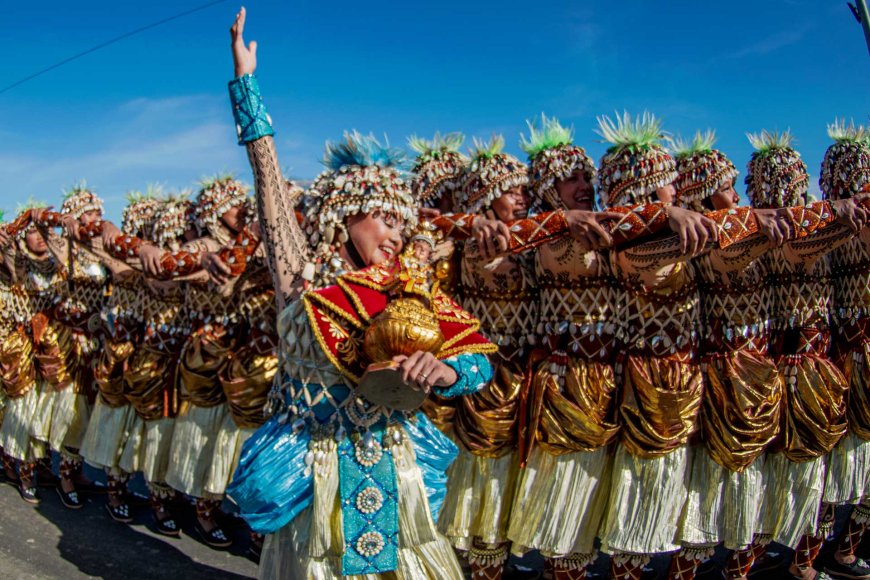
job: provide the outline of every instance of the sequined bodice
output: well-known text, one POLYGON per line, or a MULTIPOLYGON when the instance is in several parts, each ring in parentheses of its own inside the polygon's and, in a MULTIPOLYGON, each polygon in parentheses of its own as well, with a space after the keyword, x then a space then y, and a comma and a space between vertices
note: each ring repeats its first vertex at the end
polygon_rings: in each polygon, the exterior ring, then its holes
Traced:
POLYGON ((841 329, 849 342, 870 340, 870 253, 865 242, 858 238, 854 238, 833 252, 831 256, 831 279, 835 294, 835 316, 841 329))
POLYGON ((38 262, 30 260, 26 260, 26 268, 21 285, 27 296, 29 303, 29 310, 33 313, 46 312, 60 302, 60 296, 61 288, 64 278, 57 263, 53 258, 38 262))
POLYGON ((149 285, 143 293, 141 304, 138 314, 144 327, 143 344, 151 348, 166 352, 175 352, 180 348, 187 334, 187 322, 184 310, 183 291, 177 287, 166 287, 159 291, 149 285))
POLYGON ((537 324, 539 311, 539 298, 530 258, 523 256, 506 256, 497 267, 490 271, 485 268, 486 262, 472 252, 463 254, 461 269, 461 292, 463 308, 480 321, 482 334, 501 348, 502 352, 520 350, 533 340, 537 324))
POLYGON ((685 361, 691 360, 695 356, 700 319, 700 301, 693 268, 685 263, 675 264, 669 274, 654 288, 646 288, 638 278, 623 279, 625 289, 624 300, 626 346, 629 353, 660 358, 672 358, 685 361))
POLYGON ((234 294, 226 293, 211 284, 190 283, 186 285, 184 296, 184 303, 185 311, 189 318, 189 331, 194 332, 200 329, 210 330, 211 325, 221 325, 230 332, 238 321, 238 311, 234 294))
POLYGON ((612 273, 607 255, 594 252, 583 253, 569 238, 559 243, 541 246, 536 254, 535 271, 540 291, 540 315, 536 335, 545 339, 551 349, 563 349, 569 353, 587 358, 609 359, 613 353, 618 333, 615 310, 619 293, 615 279, 612 273))
POLYGON ((720 272, 715 269, 709 256, 703 256, 695 260, 701 301, 702 336, 701 349, 702 354, 714 354, 745 349, 766 353, 767 347, 772 291, 766 283, 764 265, 758 259, 740 271, 720 272))

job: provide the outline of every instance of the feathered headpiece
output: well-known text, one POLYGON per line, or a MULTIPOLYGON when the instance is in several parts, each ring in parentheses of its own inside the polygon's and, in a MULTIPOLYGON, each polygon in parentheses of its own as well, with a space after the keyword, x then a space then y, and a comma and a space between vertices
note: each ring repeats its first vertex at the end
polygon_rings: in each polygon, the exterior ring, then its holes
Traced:
POLYGON ((129 192, 126 197, 128 202, 122 213, 121 226, 121 231, 126 234, 135 236, 150 240, 156 215, 162 203, 160 196, 162 192, 158 186, 149 186, 144 193, 133 191, 129 192))
POLYGON ((721 152, 713 148, 716 140, 715 131, 709 130, 704 133, 698 131, 690 142, 679 138, 672 140, 678 175, 675 184, 677 195, 677 201, 681 206, 701 211, 705 210, 700 202, 714 194, 724 182, 731 183, 739 173, 733 163, 721 152))
POLYGON ((77 220, 85 213, 92 211, 103 212, 103 204, 102 200, 86 187, 85 183, 83 182, 64 192, 64 199, 61 208, 61 214, 70 215, 77 220))
POLYGON ((174 251, 180 248, 185 232, 194 227, 196 218, 196 208, 189 198, 190 191, 183 191, 176 195, 171 194, 163 200, 154 217, 152 239, 158 247, 174 251))
POLYGON ((595 178, 596 171, 594 163, 583 148, 573 144, 573 128, 563 127, 556 118, 548 118, 542 113, 540 129, 528 120, 529 136, 521 135, 520 147, 528 156, 531 168, 531 193, 534 205, 539 206, 543 202, 554 208, 563 208, 564 206, 554 186, 556 182, 568 179, 577 169, 583 172, 591 183, 595 178))
POLYGON ((425 207, 435 207, 445 195, 453 196, 454 192, 461 184, 464 170, 468 163, 468 158, 458 151, 465 139, 463 134, 458 132, 450 133, 443 136, 436 132, 432 140, 428 140, 413 136, 408 141, 411 148, 418 153, 412 169, 415 175, 412 185, 412 191, 419 203, 425 207))
MULTIPOLYGON (((416 222, 417 207, 410 189, 403 177, 407 164, 407 155, 400 149, 383 145, 372 135, 364 135, 354 131, 345 133, 343 139, 337 143, 327 142, 323 162, 327 170, 316 178, 304 200, 304 230, 314 251, 314 259, 322 261, 336 255, 340 246, 348 241, 346 219, 360 213, 367 214, 378 211, 398 216, 404 221, 406 227, 412 227, 416 222)), ((304 276, 311 281, 314 274, 314 267, 307 267, 304 276)))
POLYGON ((762 130, 759 134, 746 134, 750 142, 755 149, 749 162, 745 183, 747 187, 747 194, 753 206, 759 208, 777 208, 788 207, 804 203, 806 199, 808 184, 808 177, 806 165, 800 158, 800 154, 791 147, 793 137, 789 130, 781 133, 762 130))
POLYGON ((493 136, 487 143, 474 138, 471 153, 471 162, 465 174, 459 195, 458 204, 464 213, 477 213, 487 208, 497 199, 515 187, 528 185, 528 169, 526 165, 513 156, 503 152, 504 140, 503 136, 493 136))
POLYGON ((657 189, 673 183, 677 176, 675 161, 661 143, 664 136, 661 121, 648 112, 634 119, 625 111, 622 116, 616 115, 616 122, 605 116, 598 117, 598 132, 611 146, 602 158, 598 172, 600 193, 603 202, 609 207, 648 202, 657 189))
POLYGON ((247 196, 248 189, 231 175, 220 175, 202 181, 200 190, 196 200, 196 225, 202 233, 207 233, 218 241, 223 242, 227 241, 228 236, 220 225, 220 218, 232 208, 250 203, 247 196))
POLYGON ((853 121, 846 125, 845 120, 837 120, 828 126, 828 135, 835 142, 827 149, 822 163, 819 184, 822 192, 826 198, 833 199, 847 198, 860 192, 870 181, 870 132, 862 126, 856 126, 853 121))

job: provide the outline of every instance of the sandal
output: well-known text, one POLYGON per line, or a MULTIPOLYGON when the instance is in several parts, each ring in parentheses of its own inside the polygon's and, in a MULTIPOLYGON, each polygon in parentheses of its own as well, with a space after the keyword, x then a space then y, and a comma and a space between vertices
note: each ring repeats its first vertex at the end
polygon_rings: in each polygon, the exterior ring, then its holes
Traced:
POLYGON ((162 520, 158 518, 158 510, 152 510, 153 520, 154 518, 155 529, 159 534, 170 537, 180 537, 180 530, 174 518, 171 514, 166 517, 162 520))
POLYGON ((24 501, 30 504, 34 505, 38 505, 41 500, 38 489, 37 485, 32 485, 28 487, 24 487, 21 483, 17 487, 19 494, 24 501))

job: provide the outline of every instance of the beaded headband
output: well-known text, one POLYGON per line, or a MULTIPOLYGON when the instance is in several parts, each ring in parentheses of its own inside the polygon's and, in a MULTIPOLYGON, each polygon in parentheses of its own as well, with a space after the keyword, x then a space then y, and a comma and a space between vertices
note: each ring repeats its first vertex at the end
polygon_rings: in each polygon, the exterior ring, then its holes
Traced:
POLYGON ((471 162, 465 173, 462 187, 458 194, 458 205, 464 213, 477 213, 491 206, 494 201, 512 189, 519 186, 526 187, 529 182, 527 166, 515 157, 503 152, 504 140, 503 136, 494 136, 487 144, 474 138, 471 153, 471 162))
POLYGON ((838 120, 828 126, 828 135, 834 142, 826 151, 822 164, 819 184, 824 197, 831 199, 848 198, 862 191, 863 187, 870 182, 870 132, 862 126, 856 126, 853 121, 847 126, 844 121, 838 120))
POLYGON ((597 133, 611 146, 602 158, 598 173, 599 189, 603 204, 611 207, 648 202, 657 189, 673 183, 677 177, 675 161, 660 142, 664 135, 661 128, 661 121, 646 111, 634 120, 625 111, 622 116, 616 115, 616 122, 605 116, 599 117, 597 133))
POLYGON ((64 194, 64 199, 61 208, 61 214, 66 215, 70 215, 77 220, 85 213, 92 211, 103 212, 103 203, 101 199, 85 187, 84 183, 75 186, 64 194))
POLYGON ((704 210, 699 202, 711 196, 725 183, 731 183, 739 173, 733 163, 720 151, 713 148, 716 139, 715 131, 709 130, 704 133, 697 132, 692 140, 688 142, 678 138, 673 141, 678 175, 675 184, 677 195, 677 203, 681 206, 697 210, 704 210))
POLYGON ((548 118, 542 113, 540 130, 531 121, 527 121, 529 136, 521 135, 520 147, 528 156, 530 164, 531 182, 530 191, 536 211, 541 209, 542 202, 555 209, 565 207, 555 188, 555 183, 569 178, 575 171, 580 170, 592 181, 596 178, 596 170, 594 162, 584 149, 573 144, 573 128, 564 128, 556 118, 548 118))
POLYGON ((778 208, 794 206, 805 202, 808 188, 808 177, 806 165, 800 158, 800 154, 791 147, 793 137, 789 130, 781 133, 763 130, 757 134, 747 134, 748 139, 756 150, 752 154, 745 179, 747 194, 753 207, 762 208, 778 208))
POLYGON ((418 153, 412 170, 415 175, 411 190, 422 207, 435 207, 440 199, 447 195, 452 196, 461 183, 469 159, 458 150, 465 138, 462 133, 455 132, 442 136, 437 132, 432 140, 427 140, 414 136, 408 139, 410 147, 418 153))

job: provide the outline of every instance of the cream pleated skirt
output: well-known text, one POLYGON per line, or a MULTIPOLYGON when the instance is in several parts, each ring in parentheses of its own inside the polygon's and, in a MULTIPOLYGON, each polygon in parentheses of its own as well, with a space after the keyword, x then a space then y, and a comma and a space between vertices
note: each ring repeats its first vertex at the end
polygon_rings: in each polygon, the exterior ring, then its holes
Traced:
POLYGON ((105 469, 115 470, 119 468, 120 460, 126 444, 137 418, 134 409, 129 404, 118 407, 112 407, 105 403, 101 397, 97 397, 84 438, 80 452, 86 462, 94 466, 105 469))
POLYGON ((233 419, 231 414, 227 412, 218 433, 212 461, 207 474, 204 486, 206 492, 214 496, 220 496, 224 495, 239 461, 242 446, 255 431, 255 428, 239 428, 233 419))
POLYGON ((510 516, 519 469, 519 460, 516 453, 510 453, 498 458, 481 457, 470 453, 460 446, 458 456, 448 471, 447 492, 438 522, 439 529, 457 549, 466 550, 471 548, 473 537, 485 543, 493 544, 506 542, 510 516))
POLYGON ((781 453, 773 453, 768 455, 765 468, 766 491, 764 501, 762 531, 773 534, 773 540, 792 548, 796 547, 802 535, 807 534, 815 535, 818 531, 820 509, 824 492, 825 472, 825 456, 810 461, 797 463, 790 461, 781 453))
POLYGON ((34 439, 31 434, 33 419, 39 404, 39 387, 34 387, 21 397, 7 400, 4 419, 0 431, 0 445, 7 454, 17 460, 30 461, 43 457, 45 453, 45 444, 34 439))
POLYGON ((59 452, 64 451, 77 450, 81 448, 90 418, 90 407, 85 395, 76 393, 73 387, 68 387, 60 391, 56 391, 45 383, 40 383, 39 398, 31 427, 31 434, 35 439, 48 443, 52 449, 59 452))
POLYGON ((700 547, 711 547, 723 541, 727 549, 738 550, 748 547, 759 530, 759 516, 764 490, 764 457, 758 458, 743 471, 738 473, 721 466, 712 459, 704 446, 700 446, 693 451, 692 471, 687 497, 681 518, 679 537, 681 544, 700 547))
POLYGON ((412 444, 406 437, 402 443, 392 447, 398 494, 399 540, 397 569, 392 572, 359 576, 341 576, 341 560, 344 543, 339 496, 339 470, 336 450, 329 452, 314 471, 314 497, 311 505, 290 523, 265 539, 258 575, 262 580, 322 580, 344 578, 352 580, 388 579, 393 580, 462 580, 463 574, 450 543, 439 534, 431 517, 425 488, 420 470, 416 463, 412 444))
POLYGON ((594 550, 594 542, 603 522, 608 498, 613 454, 604 448, 589 452, 578 452, 555 456, 537 446, 532 452, 526 467, 520 470, 508 534, 514 553, 521 554, 535 548, 548 557, 561 557, 573 554, 591 554, 594 550))
POLYGON ((166 483, 171 487, 192 497, 206 497, 205 485, 209 470, 212 465, 220 431, 224 420, 229 413, 227 404, 223 403, 212 407, 186 406, 175 420, 168 471, 166 475, 166 483))
POLYGON ((858 503, 870 492, 870 450, 870 441, 864 440, 850 432, 845 435, 827 456, 827 470, 824 497, 825 502, 835 504, 858 503))
POLYGON ((175 423, 175 418, 164 418, 146 421, 136 415, 120 460, 120 468, 129 473, 141 472, 148 483, 161 484, 165 482, 170 461, 171 448, 175 423))
POLYGON ((610 498, 604 531, 601 538, 603 551, 645 555, 673 551, 681 548, 677 542, 678 525, 683 505, 687 497, 691 468, 692 452, 687 444, 662 457, 647 459, 631 456, 620 443, 615 454, 612 472, 610 498))

